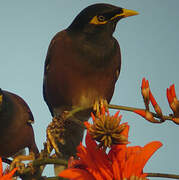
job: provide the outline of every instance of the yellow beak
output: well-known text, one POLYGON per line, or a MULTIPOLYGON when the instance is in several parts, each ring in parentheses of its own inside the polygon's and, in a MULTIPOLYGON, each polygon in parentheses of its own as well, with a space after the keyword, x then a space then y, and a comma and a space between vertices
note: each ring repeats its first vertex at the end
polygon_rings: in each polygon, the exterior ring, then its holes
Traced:
POLYGON ((137 11, 125 9, 123 8, 122 10, 124 11, 120 14, 117 14, 113 17, 110 19, 112 20, 118 17, 122 17, 123 18, 131 16, 138 15, 139 13, 137 11))
POLYGON ((125 9, 124 8, 122 9, 123 11, 122 15, 121 13, 120 16, 127 17, 137 15, 139 14, 137 11, 125 9))

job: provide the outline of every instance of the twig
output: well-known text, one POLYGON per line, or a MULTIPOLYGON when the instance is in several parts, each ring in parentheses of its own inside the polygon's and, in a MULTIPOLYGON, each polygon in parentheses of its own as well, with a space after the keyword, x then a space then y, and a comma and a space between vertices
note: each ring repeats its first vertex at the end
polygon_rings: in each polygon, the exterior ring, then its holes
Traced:
POLYGON ((179 175, 173 174, 157 173, 147 173, 147 177, 159 177, 168 178, 175 179, 179 179, 179 175))
MULTIPOLYGON (((111 109, 115 109, 127 111, 133 112, 135 110, 144 110, 145 112, 145 109, 130 107, 126 106, 114 105, 110 104, 107 106, 111 109)), ((166 120, 172 121, 172 116, 169 116, 165 115, 162 117, 166 120)), ((151 112, 153 116, 160 119, 160 117, 155 113, 151 112)))
POLYGON ((52 164, 58 164, 67 166, 68 165, 68 161, 63 159, 55 158, 57 159, 48 158, 44 158, 42 159, 35 159, 32 163, 32 167, 29 167, 26 167, 23 171, 22 173, 16 172, 17 177, 18 176, 22 176, 24 175, 28 176, 26 175, 30 176, 31 174, 32 168, 33 167, 36 168, 38 168, 43 165, 52 164))
POLYGON ((68 165, 68 161, 63 159, 57 159, 46 158, 42 159, 38 159, 34 160, 32 166, 34 167, 38 167, 42 165, 51 164, 58 164, 67 166, 68 165))
MULTIPOLYGON (((121 110, 125 111, 134 112, 136 110, 141 110, 145 111, 147 109, 137 108, 133 107, 125 106, 118 105, 108 104, 108 108, 113 109, 121 110)), ((172 119, 173 117, 169 115, 163 115, 162 120, 161 117, 159 115, 153 112, 150 112, 154 117, 159 119, 161 120, 156 123, 162 123, 166 121, 166 120, 173 121, 172 119)), ((65 119, 67 119, 71 117, 75 114, 81 111, 90 109, 91 108, 93 107, 80 107, 75 109, 74 109, 71 111, 70 112, 66 117, 65 115, 65 119)), ((70 119, 70 120, 79 125, 83 128, 85 128, 83 122, 82 122, 76 118, 72 117, 74 118, 70 119)))
MULTIPOLYGON (((159 177, 166 178, 175 179, 179 179, 179 175, 173 174, 159 173, 147 173, 147 177, 156 177, 161 178, 159 177)), ((65 178, 57 177, 49 177, 45 178, 45 180, 62 180, 65 178)))
POLYGON ((67 180, 65 178, 59 177, 49 177, 45 178, 45 180, 67 180))

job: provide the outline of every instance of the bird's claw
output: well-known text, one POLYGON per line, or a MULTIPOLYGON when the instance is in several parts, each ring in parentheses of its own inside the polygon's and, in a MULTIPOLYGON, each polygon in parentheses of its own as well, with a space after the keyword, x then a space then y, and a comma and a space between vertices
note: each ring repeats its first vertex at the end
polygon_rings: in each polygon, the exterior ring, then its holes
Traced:
POLYGON ((64 144, 64 140, 63 136, 64 132, 63 122, 60 118, 60 121, 58 118, 54 117, 52 121, 48 126, 46 131, 47 135, 47 150, 49 154, 50 154, 53 149, 54 149, 57 155, 60 156, 61 156, 61 152, 60 152, 57 144, 60 143, 60 144, 64 144))
POLYGON ((20 173, 24 173, 23 172, 25 168, 25 164, 21 162, 23 161, 27 161, 36 159, 35 158, 34 152, 33 154, 31 151, 29 155, 20 155, 15 157, 12 162, 10 166, 10 171, 14 169, 15 168, 17 168, 20 173))
MULTIPOLYGON (((17 168, 18 171, 21 175, 23 173, 25 168, 25 164, 19 161, 16 161, 12 168, 15 169, 13 168, 17 168)), ((10 168, 11 170, 11 165, 10 168)))
POLYGON ((73 116, 73 112, 71 111, 63 111, 62 116, 61 114, 62 118, 63 119, 65 120, 73 116))
POLYGON ((106 112, 107 110, 108 112, 108 103, 106 99, 101 99, 103 98, 100 99, 95 101, 93 108, 93 109, 96 113, 98 116, 100 113, 102 108, 104 108, 106 112))

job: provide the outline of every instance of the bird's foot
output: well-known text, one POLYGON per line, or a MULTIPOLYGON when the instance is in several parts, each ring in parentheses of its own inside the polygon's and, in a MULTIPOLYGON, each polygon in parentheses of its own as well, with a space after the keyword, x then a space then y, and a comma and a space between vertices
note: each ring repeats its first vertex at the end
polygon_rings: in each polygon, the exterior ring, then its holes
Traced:
POLYGON ((75 105, 72 109, 72 110, 67 111, 63 111, 62 115, 61 115, 64 120, 68 119, 72 117, 74 118, 76 114, 83 111, 88 109, 90 107, 85 107, 81 106, 75 107, 75 105))
POLYGON ((24 173, 23 172, 25 168, 25 164, 21 162, 24 161, 33 161, 35 158, 34 152, 33 154, 31 151, 29 155, 19 155, 14 158, 10 166, 10 171, 15 168, 17 167, 17 168, 20 173, 24 173))
POLYGON ((108 112, 108 103, 106 99, 101 99, 103 98, 100 99, 95 101, 93 108, 93 109, 96 113, 97 116, 100 115, 101 109, 104 108, 106 112, 107 110, 108 112))
POLYGON ((82 122, 73 116, 75 115, 73 114, 77 113, 83 109, 81 107, 77 108, 72 109, 74 110, 68 111, 64 111, 61 115, 55 116, 52 120, 52 121, 48 126, 46 132, 47 139, 46 146, 46 148, 49 155, 52 151, 54 149, 56 154, 60 157, 62 157, 62 153, 60 152, 59 145, 60 145, 64 146, 66 142, 65 140, 65 136, 64 134, 67 127, 66 127, 69 122, 73 122, 73 123, 78 125, 80 127, 85 128, 83 122, 82 122), (71 118, 72 117, 74 118, 71 118))
POLYGON ((63 118, 59 118, 55 117, 51 120, 53 121, 48 125, 46 132, 47 138, 47 150, 49 154, 50 154, 53 149, 54 149, 57 155, 60 156, 61 156, 61 152, 60 152, 57 144, 59 143, 64 144, 64 140, 63 136, 65 128, 64 130, 64 123, 63 118))

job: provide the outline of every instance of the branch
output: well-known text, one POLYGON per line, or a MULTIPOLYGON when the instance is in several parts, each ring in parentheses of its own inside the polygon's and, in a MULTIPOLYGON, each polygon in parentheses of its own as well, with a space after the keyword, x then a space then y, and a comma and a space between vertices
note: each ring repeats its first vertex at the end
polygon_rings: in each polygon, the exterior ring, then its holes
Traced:
MULTIPOLYGON (((135 110, 139 110, 146 111, 146 109, 132 107, 119 105, 108 104, 108 108, 113 109, 121 110, 125 111, 134 112, 135 110)), ((90 107, 79 107, 75 109, 74 109, 71 111, 66 115, 65 114, 65 119, 67 119, 73 116, 74 116, 74 114, 78 113, 78 112, 94 108, 92 106, 90 107)), ((166 121, 166 120, 173 121, 172 118, 173 120, 173 116, 167 115, 163 115, 163 119, 161 119, 161 117, 156 113, 148 111, 153 115, 153 117, 160 119, 161 120, 156 123, 162 123, 166 121)), ((85 128, 84 124, 82 124, 84 123, 74 117, 71 119, 69 120, 72 121, 77 124, 81 126, 83 128, 85 128)))
POLYGON ((27 167, 22 171, 24 172, 16 172, 16 176, 32 176, 32 168, 38 169, 40 166, 50 164, 56 164, 68 166, 68 161, 63 159, 55 158, 57 159, 48 158, 45 158, 41 159, 34 159, 36 160, 32 161, 32 165, 27 167))
POLYGON ((159 177, 168 178, 175 179, 179 179, 179 175, 172 174, 158 173, 147 173, 147 177, 159 177))
MULTIPOLYGON (((159 173, 147 173, 147 177, 156 177, 161 178, 159 177, 166 178, 175 179, 179 179, 179 175, 173 174, 159 173)), ((46 177, 45 180, 62 180, 65 178, 57 177, 46 177)))
POLYGON ((47 177, 49 178, 45 178, 45 180, 67 180, 65 178, 59 177, 47 177))
MULTIPOLYGON (((133 112, 135 110, 144 110, 145 112, 146 109, 137 108, 125 106, 115 105, 110 104, 107 106, 111 109, 115 109, 127 111, 133 112)), ((172 118, 172 116, 163 115, 163 118, 166 120, 172 121, 173 116, 172 118)), ((160 119, 160 117, 155 113, 151 112, 153 116, 160 119)), ((163 121, 159 122, 159 123, 163 123, 161 122, 163 121)))
POLYGON ((64 159, 58 159, 60 158, 57 159, 45 158, 43 159, 37 159, 33 161, 32 166, 35 167, 40 167, 41 165, 52 164, 58 164, 68 166, 68 161, 64 159))

